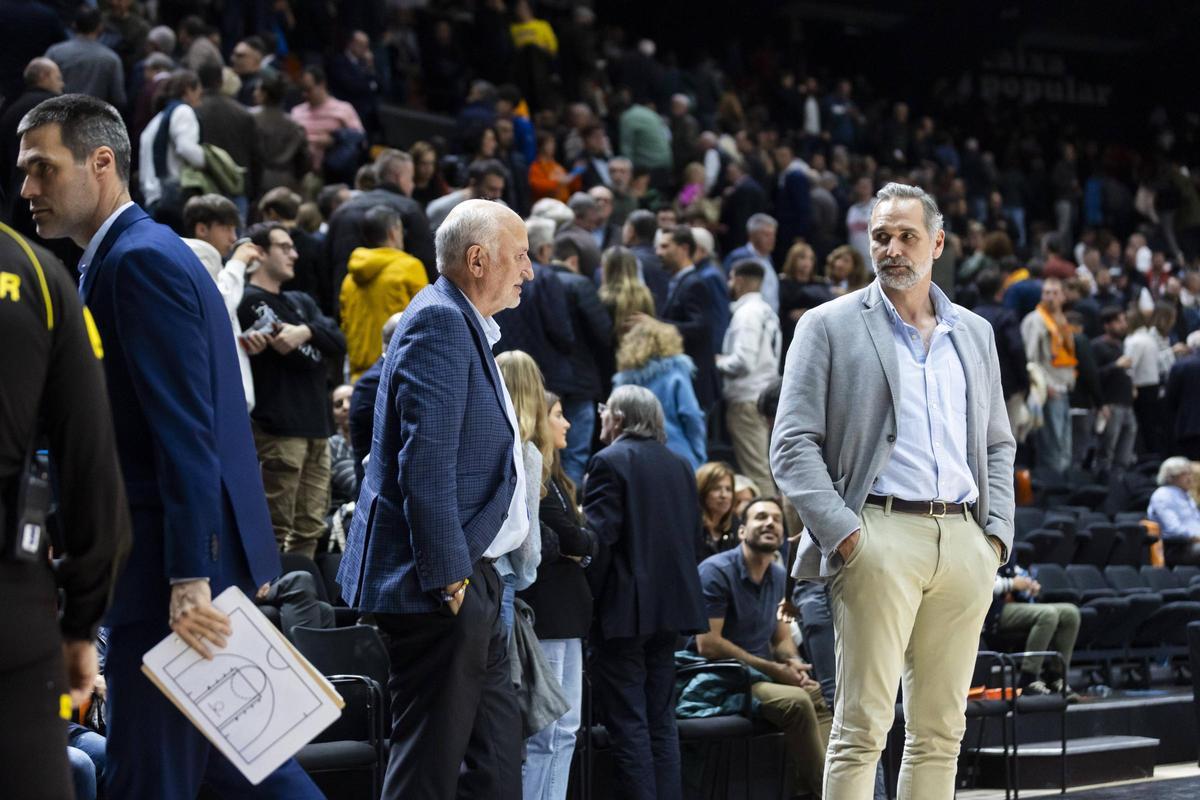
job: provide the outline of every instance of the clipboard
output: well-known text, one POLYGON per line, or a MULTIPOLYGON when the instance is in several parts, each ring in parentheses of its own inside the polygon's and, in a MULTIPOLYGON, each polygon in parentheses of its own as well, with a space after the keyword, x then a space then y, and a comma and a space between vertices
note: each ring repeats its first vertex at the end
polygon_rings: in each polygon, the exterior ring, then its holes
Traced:
POLYGON ((331 683, 308 662, 237 586, 227 588, 212 603, 230 618, 232 633, 223 649, 213 649, 213 660, 206 660, 173 632, 143 656, 142 672, 254 786, 262 781, 339 717, 345 704, 331 683))

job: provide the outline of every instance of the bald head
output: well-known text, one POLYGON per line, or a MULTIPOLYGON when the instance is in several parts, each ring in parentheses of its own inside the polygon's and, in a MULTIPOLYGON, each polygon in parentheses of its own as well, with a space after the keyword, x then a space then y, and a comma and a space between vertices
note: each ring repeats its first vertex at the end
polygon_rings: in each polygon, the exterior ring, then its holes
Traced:
POLYGON ((44 57, 38 57, 31 60, 23 72, 23 80, 27 89, 34 89, 51 92, 55 94, 61 94, 64 88, 64 83, 60 68, 54 61, 44 57))
POLYGON ((502 309, 516 307, 520 301, 522 284, 533 278, 525 224, 518 214, 498 203, 477 198, 459 203, 436 230, 436 253, 438 271, 459 287, 481 314, 488 318, 502 309))

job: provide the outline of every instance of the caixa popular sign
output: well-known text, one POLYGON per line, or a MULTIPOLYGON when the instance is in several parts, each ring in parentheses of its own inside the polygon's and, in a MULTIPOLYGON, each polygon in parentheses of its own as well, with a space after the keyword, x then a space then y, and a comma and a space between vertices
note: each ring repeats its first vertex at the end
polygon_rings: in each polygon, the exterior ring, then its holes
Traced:
POLYGON ((1071 73, 1062 56, 1051 53, 1028 52, 1019 49, 1000 51, 985 59, 977 72, 968 71, 957 80, 956 93, 963 99, 974 98, 993 103, 1018 103, 1024 105, 1044 104, 1097 107, 1107 107, 1112 103, 1113 88, 1110 84, 1080 79, 1071 73))

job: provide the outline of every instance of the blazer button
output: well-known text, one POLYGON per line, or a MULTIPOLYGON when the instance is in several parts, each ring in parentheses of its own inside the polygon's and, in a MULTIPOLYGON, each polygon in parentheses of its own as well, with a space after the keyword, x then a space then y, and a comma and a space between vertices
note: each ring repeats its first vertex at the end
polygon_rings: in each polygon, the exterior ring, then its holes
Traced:
POLYGON ((889 434, 887 437, 887 441, 890 443, 894 443, 896 440, 896 436, 893 434, 889 434))
POLYGON ((517 478, 514 474, 510 479, 510 484, 515 486, 517 482, 517 478))
POLYGON ((503 512, 501 516, 501 520, 502 522, 506 521, 508 516, 507 512, 503 512))

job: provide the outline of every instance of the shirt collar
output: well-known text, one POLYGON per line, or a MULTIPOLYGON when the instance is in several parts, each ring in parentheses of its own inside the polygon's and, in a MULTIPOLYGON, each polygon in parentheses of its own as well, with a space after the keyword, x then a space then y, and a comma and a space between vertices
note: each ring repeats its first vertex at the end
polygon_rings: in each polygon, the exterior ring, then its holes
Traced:
POLYGON ((128 201, 115 210, 103 223, 90 240, 79 262, 79 270, 82 276, 90 266, 95 255, 108 232, 119 216, 127 209, 133 205, 133 201, 128 201))
POLYGON ((499 326, 492 317, 484 317, 474 304, 470 300, 464 292, 455 284, 455 289, 460 292, 467 303, 475 315, 477 320, 482 328, 490 348, 493 348, 500 341, 501 335, 501 330, 499 326))
MULTIPOLYGON (((947 296, 935 283, 930 283, 930 297, 933 302, 935 314, 939 324, 945 325, 946 329, 953 329, 959 320, 959 314, 947 296)), ((899 314, 890 298, 880 285, 880 293, 888 313, 889 319, 894 326, 901 325, 907 325, 899 314)))
POLYGON ((678 271, 673 277, 674 282, 678 283, 682 279, 696 269, 695 264, 692 264, 678 271))
POLYGON ((748 303, 752 302, 756 299, 761 300, 763 294, 759 291, 746 292, 747 293, 733 302, 732 309, 737 310, 748 303))

